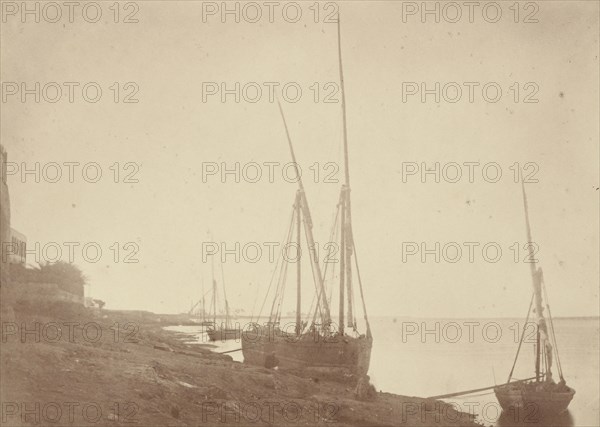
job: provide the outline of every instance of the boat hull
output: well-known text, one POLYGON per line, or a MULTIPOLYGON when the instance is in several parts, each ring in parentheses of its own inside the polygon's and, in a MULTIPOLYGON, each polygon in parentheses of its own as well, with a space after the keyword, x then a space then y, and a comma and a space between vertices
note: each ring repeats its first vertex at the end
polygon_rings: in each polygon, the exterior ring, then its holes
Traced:
POLYGON ((219 328, 220 329, 208 329, 207 332, 210 341, 240 340, 241 335, 241 330, 238 328, 227 328, 223 329, 219 328))
POLYGON ((561 414, 567 410, 569 405, 575 394, 575 390, 565 385, 560 386, 554 383, 550 384, 530 382, 530 383, 512 384, 496 387, 494 391, 500 405, 504 411, 520 411, 524 416, 535 417, 544 417, 561 414))
POLYGON ((372 344, 372 338, 363 336, 357 338, 348 336, 339 336, 325 337, 313 334, 304 334, 299 337, 277 331, 269 333, 264 333, 253 331, 242 333, 242 350, 245 363, 271 368, 288 369, 302 369, 307 368, 322 369, 328 372, 340 371, 341 373, 359 376, 366 375, 369 369, 372 344))

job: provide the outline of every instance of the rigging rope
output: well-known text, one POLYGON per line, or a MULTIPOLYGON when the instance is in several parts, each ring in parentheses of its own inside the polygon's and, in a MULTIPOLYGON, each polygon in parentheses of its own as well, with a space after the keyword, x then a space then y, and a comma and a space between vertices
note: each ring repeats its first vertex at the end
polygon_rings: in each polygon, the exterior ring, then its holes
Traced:
POLYGON ((545 380, 546 378, 547 380, 548 370, 548 355, 546 351, 543 351, 542 354, 542 359, 543 369, 542 374, 545 380))
POLYGON ((557 365, 560 379, 564 380, 561 362, 558 350, 553 321, 549 304, 549 300, 547 291, 545 286, 545 282, 542 278, 542 284, 546 302, 546 307, 548 311, 548 317, 549 317, 552 336, 553 343, 557 361, 557 365))
POLYGON ((354 250, 355 266, 356 264, 357 275, 359 283, 359 287, 363 309, 364 317, 366 323, 367 333, 367 337, 371 337, 371 331, 367 313, 363 290, 362 282, 358 262, 358 258, 356 249, 354 239, 352 239, 352 245, 354 250))
POLYGON ((281 319, 281 307, 283 302, 287 280, 287 276, 289 264, 287 260, 282 266, 282 273, 280 277, 280 284, 278 289, 280 289, 279 295, 279 299, 277 307, 277 311, 275 316, 275 320, 278 325, 281 319))
MULTIPOLYGON (((330 233, 330 242, 337 241, 337 225, 339 217, 340 207, 339 203, 338 203, 331 232, 330 233)), ((315 303, 317 297, 317 293, 313 294, 313 298, 308 311, 304 322, 308 325, 310 317, 313 317, 312 324, 314 323, 316 318, 316 310, 313 316, 313 307, 315 303)), ((325 263, 323 275, 325 279, 328 269, 329 263, 325 263)), ((329 297, 329 302, 331 301, 331 297, 329 297)), ((332 277, 333 275, 333 268, 332 270, 332 277)))
MULTIPOLYGON (((334 218, 333 225, 330 232, 329 243, 337 242, 338 236, 338 221, 341 208, 340 202, 339 204, 338 202, 336 212, 334 218)), ((329 253, 326 256, 327 261, 324 261, 325 264, 324 269, 324 277, 326 277, 327 271, 330 263, 329 260, 329 253)), ((334 286, 330 286, 328 300, 331 306, 332 296, 334 286)), ((331 268, 331 282, 333 283, 335 276, 335 269, 331 268)))
MULTIPOLYGON (((330 234, 330 242, 337 241, 338 234, 337 231, 338 227, 337 227, 340 215, 343 198, 343 192, 340 196, 340 199, 336 206, 337 206, 334 222, 331 229, 330 234)), ((329 298, 325 295, 326 300, 328 298, 329 302, 331 302, 332 296, 331 296, 333 289, 331 285, 330 290, 329 298)), ((326 277, 327 270, 329 263, 325 263, 324 271, 325 270, 323 277, 326 277)), ((316 310, 313 316, 312 324, 314 324, 316 320, 316 310)), ((319 302, 321 297, 321 292, 318 292, 319 296, 319 302)), ((332 268, 332 276, 335 274, 332 268)), ((325 283, 323 283, 323 287, 325 287, 325 283)), ((330 325, 325 325, 329 328, 330 325)))
POLYGON ((532 292, 532 296, 530 302, 529 307, 521 336, 518 347, 512 367, 508 377, 507 383, 510 382, 514 371, 519 354, 523 341, 525 334, 525 329, 526 329, 534 299, 534 295, 532 292))
MULTIPOLYGON (((284 276, 287 272, 287 267, 288 263, 284 255, 282 249, 281 254, 283 261, 280 268, 280 272, 274 299, 273 302, 269 319, 271 323, 277 318, 277 311, 274 318, 274 311, 276 302, 279 300, 278 311, 281 303, 280 300, 280 290, 282 286, 285 286, 285 281, 284 276)), ((296 213, 294 209, 290 223, 285 244, 287 246, 291 240, 291 237, 293 230, 294 221, 296 217, 296 213)))
POLYGON ((230 319, 228 302, 226 294, 225 285, 224 275, 223 262, 220 262, 220 267, 222 278, 222 282, 223 292, 225 307, 226 314, 225 327, 228 328, 231 326, 231 321, 230 319))
MULTIPOLYGON (((318 258, 311 263, 311 268, 313 275, 313 280, 317 296, 317 302, 316 306, 318 310, 323 327, 326 319, 323 319, 323 315, 321 307, 321 301, 327 297, 323 295, 324 288, 323 290, 324 285, 319 287, 317 283, 317 278, 315 278, 315 274, 316 274, 314 266, 314 262, 318 262, 318 258)), ((316 319, 317 313, 316 309, 313 317, 312 324, 314 324, 316 319)), ((308 242, 308 230, 305 226, 305 234, 308 242)), ((311 257, 312 260, 312 254, 311 257)), ((310 247, 309 250, 310 252, 310 247)))
POLYGON ((348 320, 352 322, 352 327, 355 332, 357 332, 357 327, 356 316, 354 306, 355 297, 354 296, 354 288, 353 283, 350 283, 348 296, 349 298, 349 305, 351 308, 352 315, 352 319, 348 320))
MULTIPOLYGON (((262 311, 267 300, 273 283, 274 278, 278 268, 280 260, 282 259, 282 253, 281 251, 277 259, 276 264, 271 277, 267 291, 257 318, 257 322, 259 320, 262 314, 262 311)), ((292 214, 291 220, 290 220, 293 225, 293 219, 294 211, 292 214)))
MULTIPOLYGON (((260 287, 260 283, 257 283, 257 287, 256 294, 252 309, 250 323, 253 323, 253 318, 256 306, 256 303, 258 299, 259 291, 260 287)), ((250 287, 252 285, 251 281, 250 283, 250 287)))

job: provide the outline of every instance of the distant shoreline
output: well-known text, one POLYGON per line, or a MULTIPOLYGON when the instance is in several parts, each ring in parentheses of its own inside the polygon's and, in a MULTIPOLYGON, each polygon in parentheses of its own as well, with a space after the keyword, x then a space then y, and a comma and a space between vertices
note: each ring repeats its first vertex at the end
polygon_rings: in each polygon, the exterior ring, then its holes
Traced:
MULTIPOLYGON (((442 316, 437 317, 425 316, 376 315, 369 318, 372 320, 376 319, 383 320, 406 320, 438 320, 442 319, 455 320, 470 320, 474 319, 481 320, 522 320, 525 316, 479 317, 464 317, 442 316)), ((192 318, 200 320, 200 316, 193 316, 186 313, 154 313, 150 311, 140 310, 115 310, 105 309, 106 312, 129 314, 143 313, 148 315, 166 319, 181 318, 192 318)), ((600 315, 592 316, 553 316, 553 319, 568 320, 596 320, 600 321, 600 315)), ((250 320, 257 321, 254 316, 245 315, 230 316, 234 320, 250 320)), ((224 320, 225 316, 219 315, 215 317, 219 320, 224 320)), ((294 319, 294 316, 282 316, 283 319, 294 319)), ((268 319, 262 316, 259 320, 263 322, 268 319)), ((211 321, 212 317, 207 317, 206 320, 211 321)))

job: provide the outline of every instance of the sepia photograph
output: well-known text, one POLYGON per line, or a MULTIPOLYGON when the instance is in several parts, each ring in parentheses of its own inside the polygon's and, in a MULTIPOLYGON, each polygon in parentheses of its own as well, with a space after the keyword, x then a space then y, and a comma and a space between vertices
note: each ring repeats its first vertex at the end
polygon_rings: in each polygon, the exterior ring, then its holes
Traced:
POLYGON ((0 426, 121 427, 248 426, 599 427, 600 411, 600 0, 405 1, 397 0, 204 1, 200 0, 0 0, 0 426))

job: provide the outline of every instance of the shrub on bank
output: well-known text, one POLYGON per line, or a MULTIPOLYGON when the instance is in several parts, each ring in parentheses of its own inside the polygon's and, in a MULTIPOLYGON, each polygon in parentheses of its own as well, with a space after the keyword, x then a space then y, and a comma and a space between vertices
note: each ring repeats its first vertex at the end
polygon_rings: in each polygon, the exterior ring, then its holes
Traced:
POLYGON ((23 265, 17 264, 11 266, 10 277, 12 282, 21 283, 54 283, 62 290, 82 298, 84 297, 84 289, 87 279, 83 273, 76 265, 62 261, 54 263, 44 263, 40 264, 39 268, 27 268, 23 265))

